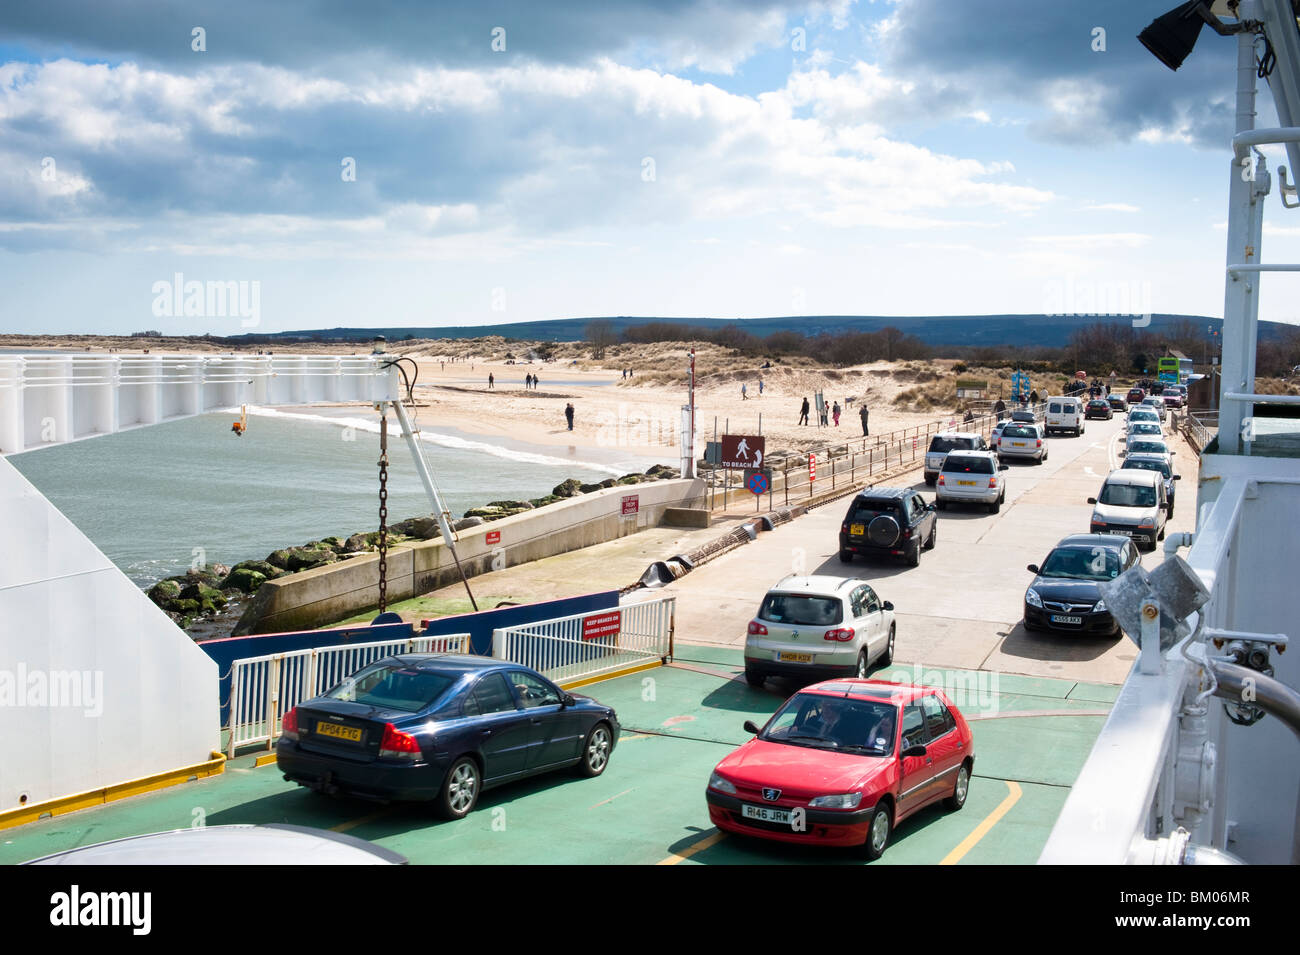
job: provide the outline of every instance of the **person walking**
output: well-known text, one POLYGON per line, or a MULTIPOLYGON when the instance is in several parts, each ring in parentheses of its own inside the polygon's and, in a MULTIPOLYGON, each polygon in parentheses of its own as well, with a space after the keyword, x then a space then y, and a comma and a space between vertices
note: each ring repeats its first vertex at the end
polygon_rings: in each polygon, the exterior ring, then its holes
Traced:
POLYGON ((575 411, 573 404, 571 402, 566 405, 565 415, 569 432, 573 430, 575 411))
POLYGON ((744 383, 742 383, 742 400, 747 400, 747 385, 744 383))
POLYGON ((488 377, 488 384, 489 390, 494 390, 494 376, 491 372, 488 377))
POLYGON ((868 419, 869 413, 866 404, 864 403, 859 412, 862 428, 863 436, 869 436, 868 419))
POLYGON ((537 390, 539 383, 539 378, 535 373, 532 377, 532 388, 534 391, 537 390))
POLYGON ((833 404, 832 413, 835 427, 838 427, 840 423, 841 409, 837 401, 833 404))
POLYGON ((801 407, 799 424, 804 425, 809 425, 809 418, 810 406, 808 398, 804 397, 801 407))
POLYGON ((764 391, 764 381, 760 376, 758 383, 759 393, 761 398, 764 391))

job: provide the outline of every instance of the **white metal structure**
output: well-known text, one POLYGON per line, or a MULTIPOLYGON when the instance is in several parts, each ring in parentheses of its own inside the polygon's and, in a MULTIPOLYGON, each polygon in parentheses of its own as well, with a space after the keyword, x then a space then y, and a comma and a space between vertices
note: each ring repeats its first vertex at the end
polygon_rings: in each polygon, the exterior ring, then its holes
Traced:
MULTIPOLYGON (((1300 692, 1300 658, 1280 652, 1294 635, 1295 613, 1290 601, 1300 560, 1300 541, 1294 532, 1300 513, 1300 419, 1256 417, 1253 405, 1297 402, 1253 393, 1259 289, 1263 271, 1300 271, 1300 264, 1260 265, 1263 202, 1272 185, 1263 155, 1251 156, 1252 145, 1286 142, 1293 167, 1299 157, 1300 129, 1292 124, 1300 118, 1300 31, 1288 0, 1244 0, 1234 12, 1248 29, 1238 35, 1237 129, 1231 166, 1220 427, 1201 459, 1197 531, 1166 541, 1167 567, 1179 548, 1191 544, 1185 561, 1209 599, 1195 612, 1174 614, 1188 630, 1161 640, 1163 606, 1151 594, 1143 608, 1139 656, 1039 859, 1045 863, 1300 863, 1300 692), (1258 34, 1262 29, 1277 59, 1269 80, 1284 128, 1254 130, 1258 34)), ((1283 204, 1294 209, 1295 190, 1281 173, 1283 204)))
POLYGON ((466 633, 306 649, 237 660, 232 663, 227 755, 233 758, 237 749, 252 744, 265 742, 268 749, 280 734, 282 716, 296 705, 323 693, 366 665, 389 655, 408 653, 468 653, 470 635, 466 633))
POLYGON ((515 627, 496 629, 493 633, 493 657, 533 667, 555 683, 565 684, 668 658, 672 652, 675 618, 675 596, 663 596, 605 611, 594 611, 515 627), (605 635, 590 637, 593 622, 602 624, 610 631, 605 635))

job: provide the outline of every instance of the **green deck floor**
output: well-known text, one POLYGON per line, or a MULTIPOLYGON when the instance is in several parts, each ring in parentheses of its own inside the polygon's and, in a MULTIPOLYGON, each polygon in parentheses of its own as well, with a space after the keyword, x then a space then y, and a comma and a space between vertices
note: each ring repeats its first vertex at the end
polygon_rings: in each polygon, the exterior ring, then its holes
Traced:
MULTIPOLYGON (((764 720, 795 688, 771 681, 761 692, 734 678, 743 669, 739 650, 682 645, 674 665, 595 684, 582 690, 615 707, 625 730, 605 775, 591 781, 557 773, 485 793, 471 817, 455 823, 442 822, 423 806, 386 806, 320 796, 283 781, 273 765, 253 769, 247 756, 233 761, 223 775, 0 832, 0 863, 11 864, 69 848, 142 833, 207 824, 283 822, 346 831, 406 855, 414 863, 496 864, 544 863, 643 864, 682 860, 687 864, 778 864, 859 862, 849 853, 719 837, 710 823, 703 793, 711 767, 749 736, 741 726, 746 719, 764 720)), ((971 718, 975 736, 976 770, 965 809, 953 814, 931 807, 901 825, 882 863, 937 863, 965 843, 961 863, 1034 863, 1095 739, 1118 687, 1061 680, 926 670, 924 679, 973 688, 962 710, 971 718), (999 807, 999 819, 974 843, 968 837, 999 807)), ((901 666, 879 676, 913 672, 901 666)))

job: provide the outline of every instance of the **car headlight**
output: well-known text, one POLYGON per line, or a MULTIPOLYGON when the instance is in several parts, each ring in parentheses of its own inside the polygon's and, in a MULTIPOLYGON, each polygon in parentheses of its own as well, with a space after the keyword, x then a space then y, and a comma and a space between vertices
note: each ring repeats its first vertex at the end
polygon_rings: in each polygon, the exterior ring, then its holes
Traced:
POLYGON ((1104 599, 1098 601, 1093 608, 1094 612, 1102 612, 1107 609, 1105 604, 1104 599))
POLYGON ((737 791, 734 785, 715 771, 711 776, 709 783, 709 788, 728 794, 736 794, 737 791))
POLYGON ((844 794, 828 795, 816 797, 809 802, 809 807, 839 809, 855 809, 859 806, 861 799, 861 793, 848 793, 844 794))
POLYGON ((1042 601, 1036 591, 1031 588, 1026 591, 1025 598, 1026 603, 1034 607, 1042 609, 1042 601))

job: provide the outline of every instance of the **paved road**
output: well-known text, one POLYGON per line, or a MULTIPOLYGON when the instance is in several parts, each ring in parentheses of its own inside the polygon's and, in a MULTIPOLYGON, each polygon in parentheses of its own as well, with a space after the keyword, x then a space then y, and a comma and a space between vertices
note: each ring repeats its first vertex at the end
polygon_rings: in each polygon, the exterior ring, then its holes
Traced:
MULTIPOLYGON (((972 669, 1121 684, 1137 652, 1131 641, 1027 634, 1021 624, 1023 593, 1032 578, 1025 565, 1040 562, 1064 535, 1087 532, 1092 509, 1085 499, 1097 494, 1108 471, 1119 464, 1124 418, 1108 421, 1089 421, 1083 437, 1051 437, 1048 462, 1040 466, 1013 463, 1005 474, 1008 490, 1006 503, 997 515, 974 506, 940 511, 937 546, 924 554, 917 569, 885 560, 856 560, 849 566, 838 561, 837 534, 848 500, 823 507, 697 569, 669 587, 678 597, 677 642, 742 646, 747 625, 767 589, 788 573, 854 574, 870 581, 880 595, 895 604, 898 623, 897 663, 972 669)), ((1180 437, 1174 437, 1179 498, 1169 530, 1193 530, 1197 457, 1180 437)), ((1152 567, 1164 558, 1161 550, 1143 557, 1144 566, 1152 567)), ((916 483, 929 501, 933 493, 920 481, 916 483)))

